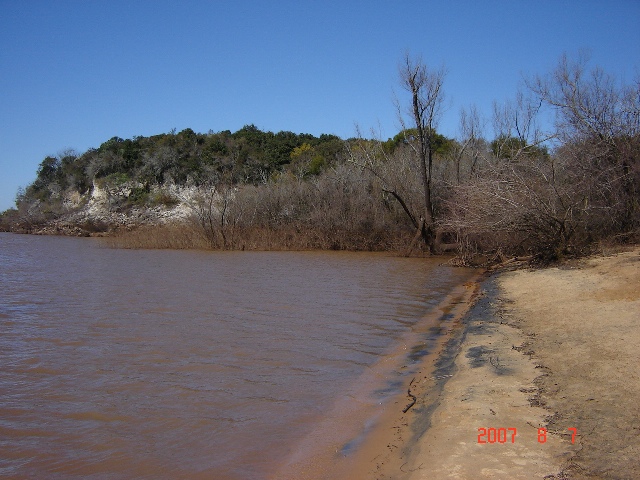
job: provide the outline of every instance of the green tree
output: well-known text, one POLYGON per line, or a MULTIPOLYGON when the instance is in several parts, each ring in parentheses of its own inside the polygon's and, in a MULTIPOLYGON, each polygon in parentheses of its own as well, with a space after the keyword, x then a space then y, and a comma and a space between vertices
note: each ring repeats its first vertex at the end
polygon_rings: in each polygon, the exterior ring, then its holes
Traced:
MULTIPOLYGON (((391 153, 399 146, 401 145, 419 141, 418 129, 414 128, 408 128, 401 131, 392 138, 388 140, 384 143, 384 147, 391 153)), ((432 146, 434 154, 443 156, 450 153, 454 146, 454 140, 448 138, 443 135, 436 132, 430 132, 431 136, 432 146)))
POLYGON ((61 164, 60 160, 56 157, 48 156, 40 163, 37 173, 37 179, 42 182, 43 186, 58 179, 59 172, 61 164))
POLYGON ((490 143, 492 152, 496 158, 503 159, 514 160, 521 157, 536 158, 545 158, 549 155, 546 146, 542 145, 535 145, 529 144, 525 139, 517 137, 504 135, 500 135, 490 143))

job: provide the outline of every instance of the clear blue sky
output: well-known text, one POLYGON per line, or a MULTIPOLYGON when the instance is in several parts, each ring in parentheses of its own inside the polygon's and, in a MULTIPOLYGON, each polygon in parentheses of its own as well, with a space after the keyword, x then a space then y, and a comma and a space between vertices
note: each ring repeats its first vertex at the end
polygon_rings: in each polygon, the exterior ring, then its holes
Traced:
POLYGON ((399 92, 397 65, 407 49, 435 68, 444 64, 448 71, 445 86, 448 107, 441 121, 441 133, 455 137, 460 106, 475 103, 489 117, 492 101, 512 98, 524 75, 550 71, 562 53, 576 55, 580 49, 589 49, 593 61, 628 84, 640 74, 640 0, 623 0, 379 1, 321 0, 316 1, 60 0, 35 1, 0 0, 0 211, 12 206, 17 189, 32 182, 41 159, 70 147, 82 152, 115 136, 127 138, 189 128, 201 132, 238 129, 251 122, 263 130, 318 134, 331 132, 344 138, 354 136, 356 122, 365 130, 379 126, 383 137, 393 136, 399 129, 393 105, 394 90, 399 92))

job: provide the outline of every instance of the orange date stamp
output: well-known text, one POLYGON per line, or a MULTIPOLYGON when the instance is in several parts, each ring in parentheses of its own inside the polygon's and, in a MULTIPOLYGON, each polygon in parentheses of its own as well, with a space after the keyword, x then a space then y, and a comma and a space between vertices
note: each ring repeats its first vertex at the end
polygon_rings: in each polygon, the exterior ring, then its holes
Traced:
MULTIPOLYGON (((490 428, 478 427, 478 444, 495 444, 516 443, 517 429, 515 428, 490 428)), ((543 428, 538 428, 537 439, 538 443, 545 443, 547 440, 547 429, 543 428)), ((576 428, 571 427, 567 429, 571 432, 571 444, 575 443, 577 432, 576 428)))

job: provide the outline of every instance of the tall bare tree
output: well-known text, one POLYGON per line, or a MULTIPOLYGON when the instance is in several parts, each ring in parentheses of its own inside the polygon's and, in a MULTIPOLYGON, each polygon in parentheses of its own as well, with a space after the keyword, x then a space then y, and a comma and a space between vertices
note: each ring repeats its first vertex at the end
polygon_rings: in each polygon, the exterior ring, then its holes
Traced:
POLYGON ((480 252, 497 256, 530 254, 541 260, 555 260, 564 256, 588 252, 594 243, 611 238, 622 241, 637 237, 640 220, 640 205, 638 201, 640 189, 640 89, 637 84, 629 86, 619 85, 601 69, 587 70, 584 57, 574 62, 563 56, 555 70, 547 75, 535 77, 527 82, 531 96, 518 95, 516 101, 494 108, 494 126, 497 137, 492 144, 494 157, 482 165, 477 174, 465 182, 457 184, 444 203, 448 217, 440 224, 458 231, 462 254, 469 260, 480 252), (545 133, 539 126, 538 115, 549 107, 556 116, 555 129, 545 133), (550 152, 545 148, 547 140, 554 147, 550 152))
POLYGON ((507 101, 503 103, 494 102, 493 109, 493 122, 495 138, 492 144, 495 156, 502 159, 518 160, 522 157, 535 156, 544 151, 544 145, 555 137, 555 132, 545 132, 539 124, 539 120, 542 102, 539 98, 527 96, 520 90, 516 95, 515 101, 507 101))
POLYGON ((446 72, 443 67, 437 70, 429 70, 420 58, 414 59, 407 53, 400 67, 400 81, 403 88, 411 94, 411 103, 405 114, 398 102, 398 112, 403 131, 408 131, 407 124, 405 117, 408 113, 417 134, 416 142, 407 142, 418 156, 423 193, 423 210, 418 227, 418 231, 431 253, 435 253, 439 250, 432 196, 433 160, 435 148, 436 129, 441 112, 444 96, 442 88, 446 72))
POLYGON ((463 108, 460 112, 460 124, 459 128, 460 136, 460 141, 455 143, 454 157, 456 173, 456 184, 459 185, 462 179, 461 174, 461 164, 466 156, 468 159, 468 164, 469 176, 473 176, 477 168, 478 161, 482 154, 484 143, 482 130, 483 126, 479 111, 475 105, 471 105, 468 109, 463 108))
POLYGON ((640 207, 638 200, 640 189, 640 78, 632 85, 619 85, 613 77, 600 68, 588 68, 588 55, 582 54, 575 62, 563 55, 551 75, 533 77, 529 82, 529 87, 542 101, 556 111, 556 128, 565 151, 577 159, 577 167, 600 173, 608 170, 611 174, 605 185, 612 193, 609 204, 618 203, 622 206, 619 229, 628 231, 640 227, 640 207))

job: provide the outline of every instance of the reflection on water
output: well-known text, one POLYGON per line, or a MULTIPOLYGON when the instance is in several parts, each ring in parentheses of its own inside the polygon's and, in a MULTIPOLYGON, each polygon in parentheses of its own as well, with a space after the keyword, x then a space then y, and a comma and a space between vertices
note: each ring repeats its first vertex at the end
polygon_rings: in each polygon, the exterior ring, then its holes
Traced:
MULTIPOLYGON (((446 295, 453 285, 463 282, 468 272, 439 266, 434 261, 396 258, 381 254, 157 251, 113 250, 101 247, 97 240, 0 234, 0 475, 19 478, 261 478, 271 473, 350 386, 397 338, 446 295)), ((383 382, 371 386, 370 395, 385 386, 383 382)))

